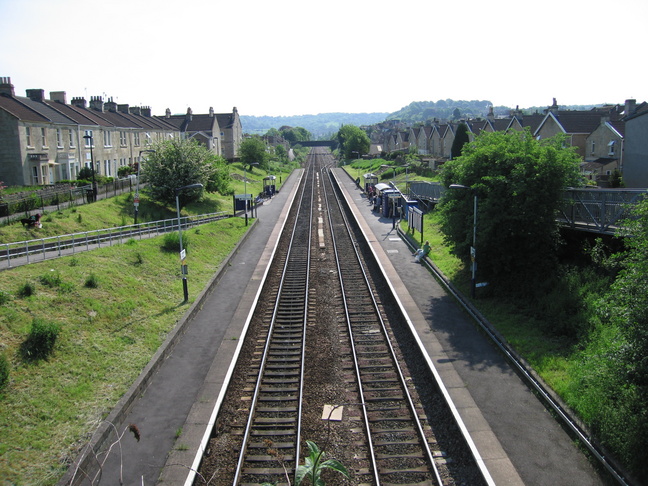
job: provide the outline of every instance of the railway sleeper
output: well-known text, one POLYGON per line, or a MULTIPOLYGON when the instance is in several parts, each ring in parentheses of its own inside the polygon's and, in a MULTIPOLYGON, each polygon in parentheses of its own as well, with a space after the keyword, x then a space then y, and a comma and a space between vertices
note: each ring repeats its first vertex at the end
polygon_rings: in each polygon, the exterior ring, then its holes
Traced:
MULTIPOLYGON (((277 457, 270 455, 253 455, 247 454, 245 458, 246 462, 274 462, 279 461, 277 457)), ((293 461, 295 456, 291 455, 286 455, 281 458, 282 461, 293 461)))

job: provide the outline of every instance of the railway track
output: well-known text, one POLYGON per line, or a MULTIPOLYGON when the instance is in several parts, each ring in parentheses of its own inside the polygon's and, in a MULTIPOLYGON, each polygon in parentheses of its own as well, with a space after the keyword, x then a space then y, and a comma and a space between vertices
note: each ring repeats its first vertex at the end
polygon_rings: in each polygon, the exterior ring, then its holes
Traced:
MULTIPOLYGON (((440 412, 442 400, 436 397, 432 404, 422 405, 417 387, 427 390, 421 394, 435 394, 429 373, 417 378, 404 364, 403 353, 389 320, 394 318, 393 306, 381 286, 375 284, 377 266, 364 259, 363 245, 347 216, 328 169, 335 163, 329 152, 312 151, 298 197, 283 235, 247 335, 194 484, 228 485, 293 484, 300 457, 306 456, 305 439, 316 442, 326 454, 342 461, 351 474, 345 484, 368 485, 427 485, 484 484, 470 453, 459 453, 457 444, 464 443, 456 426, 441 425, 453 438, 436 440, 434 420, 453 420, 440 412), (452 459, 445 458, 444 448, 451 448, 452 459), (331 410, 344 411, 335 419, 331 410)), ((338 476, 327 476, 327 484, 337 484, 338 476)))
POLYGON ((387 330, 380 306, 372 288, 340 201, 329 172, 321 178, 325 181, 327 206, 344 307, 345 319, 347 325, 367 439, 367 448, 375 484, 390 483, 410 484, 443 484, 421 420, 407 385, 406 380, 387 330))

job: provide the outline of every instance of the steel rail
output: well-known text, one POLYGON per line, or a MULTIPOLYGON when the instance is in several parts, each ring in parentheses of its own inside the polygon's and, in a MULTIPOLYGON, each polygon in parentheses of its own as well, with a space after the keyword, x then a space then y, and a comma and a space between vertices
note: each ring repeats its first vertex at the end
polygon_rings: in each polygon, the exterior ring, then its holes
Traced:
MULTIPOLYGON (((334 184, 329 169, 327 178, 332 189, 335 204, 343 221, 345 232, 341 236, 348 237, 353 246, 357 263, 373 307, 384 341, 387 345, 393 368, 397 375, 404 398, 425 456, 424 460, 430 467, 438 485, 443 485, 440 473, 435 461, 413 400, 410 393, 393 345, 389 336, 388 330, 371 287, 367 273, 363 264, 348 221, 338 194, 334 189, 334 184)), ((328 198, 327 191, 324 191, 328 210, 330 227, 339 280, 349 335, 356 374, 359 386, 364 421, 367 433, 371 458, 376 484, 380 486, 381 482, 372 433, 372 427, 369 419, 365 396, 363 390, 362 379, 358 355, 353 344, 355 342, 352 322, 344 279, 338 251, 338 243, 332 217, 332 205, 328 198)))
POLYGON ((295 291, 292 287, 296 264, 301 267, 303 262, 299 261, 304 256, 298 254, 303 248, 304 242, 299 239, 302 235, 297 233, 298 228, 304 224, 303 219, 306 215, 308 219, 308 234, 306 240, 305 268, 299 268, 300 276, 296 277, 304 280, 297 283, 297 295, 302 294, 301 309, 291 309, 287 311, 292 315, 301 314, 301 344, 299 372, 296 420, 294 443, 294 472, 296 472, 300 448, 303 383, 305 359, 306 326, 307 322, 311 240, 312 236, 312 213, 314 186, 311 180, 313 172, 310 168, 304 181, 297 211, 298 215, 292 229, 287 256, 283 266, 279 287, 269 326, 268 333, 261 359, 260 370, 255 385, 248 418, 243 436, 241 451, 238 460, 234 477, 233 484, 239 484, 242 478, 246 473, 244 469, 257 414, 257 407, 263 392, 263 382, 269 378, 266 373, 272 347, 275 343, 274 334, 283 326, 279 322, 285 310, 284 300, 289 300, 294 304, 293 296, 295 291), (310 184, 311 191, 309 200, 306 190, 310 184))

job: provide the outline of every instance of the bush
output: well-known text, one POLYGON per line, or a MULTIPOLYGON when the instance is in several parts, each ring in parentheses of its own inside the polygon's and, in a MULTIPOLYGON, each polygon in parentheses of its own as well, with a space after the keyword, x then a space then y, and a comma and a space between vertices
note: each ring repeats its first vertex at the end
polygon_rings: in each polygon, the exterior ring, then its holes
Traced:
POLYGON ((59 272, 51 271, 49 273, 42 275, 39 279, 42 284, 51 288, 60 286, 62 282, 61 277, 59 272))
POLYGON ((58 336, 60 332, 60 326, 55 323, 46 321, 40 318, 34 318, 32 324, 30 332, 27 338, 22 344, 20 349, 23 360, 28 361, 35 361, 47 358, 52 352, 58 336))
POLYGON ((4 354, 0 354, 0 391, 4 388, 9 381, 9 362, 4 354))
MULTIPOLYGON (((180 241, 179 236, 177 232, 173 232, 165 235, 163 240, 162 249, 168 252, 179 252, 180 245, 180 241)), ((189 236, 185 230, 182 234, 183 249, 187 249, 189 245, 190 240, 189 236)))
POLYGON ((97 277, 93 274, 91 274, 86 280, 84 285, 88 288, 97 288, 98 286, 98 281, 97 277))
POLYGON ((29 297, 35 294, 36 289, 34 284, 31 282, 25 282, 18 290, 17 295, 22 298, 29 297))

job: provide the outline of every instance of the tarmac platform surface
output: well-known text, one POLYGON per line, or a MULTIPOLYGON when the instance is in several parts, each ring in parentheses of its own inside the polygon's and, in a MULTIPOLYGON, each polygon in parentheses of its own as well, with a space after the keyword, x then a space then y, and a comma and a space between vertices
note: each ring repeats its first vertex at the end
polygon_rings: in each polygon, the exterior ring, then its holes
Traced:
MULTIPOLYGON (((333 169, 354 212, 401 303, 428 354, 428 360, 441 378, 495 485, 551 485, 588 486, 605 484, 572 440, 518 376, 502 355, 423 265, 416 263, 408 246, 398 235, 391 220, 374 213, 366 197, 343 169, 333 169)), ((214 406, 222 397, 222 387, 231 372, 230 366, 238 351, 239 343, 257 299, 280 232, 304 171, 293 172, 273 199, 259 208, 253 228, 223 265, 211 284, 196 300, 178 327, 110 417, 121 431, 128 424, 136 424, 142 436, 139 442, 126 433, 121 441, 121 454, 113 451, 103 469, 101 484, 117 484, 120 474, 127 486, 162 484, 190 486, 197 452, 203 448, 215 417, 214 406)))

